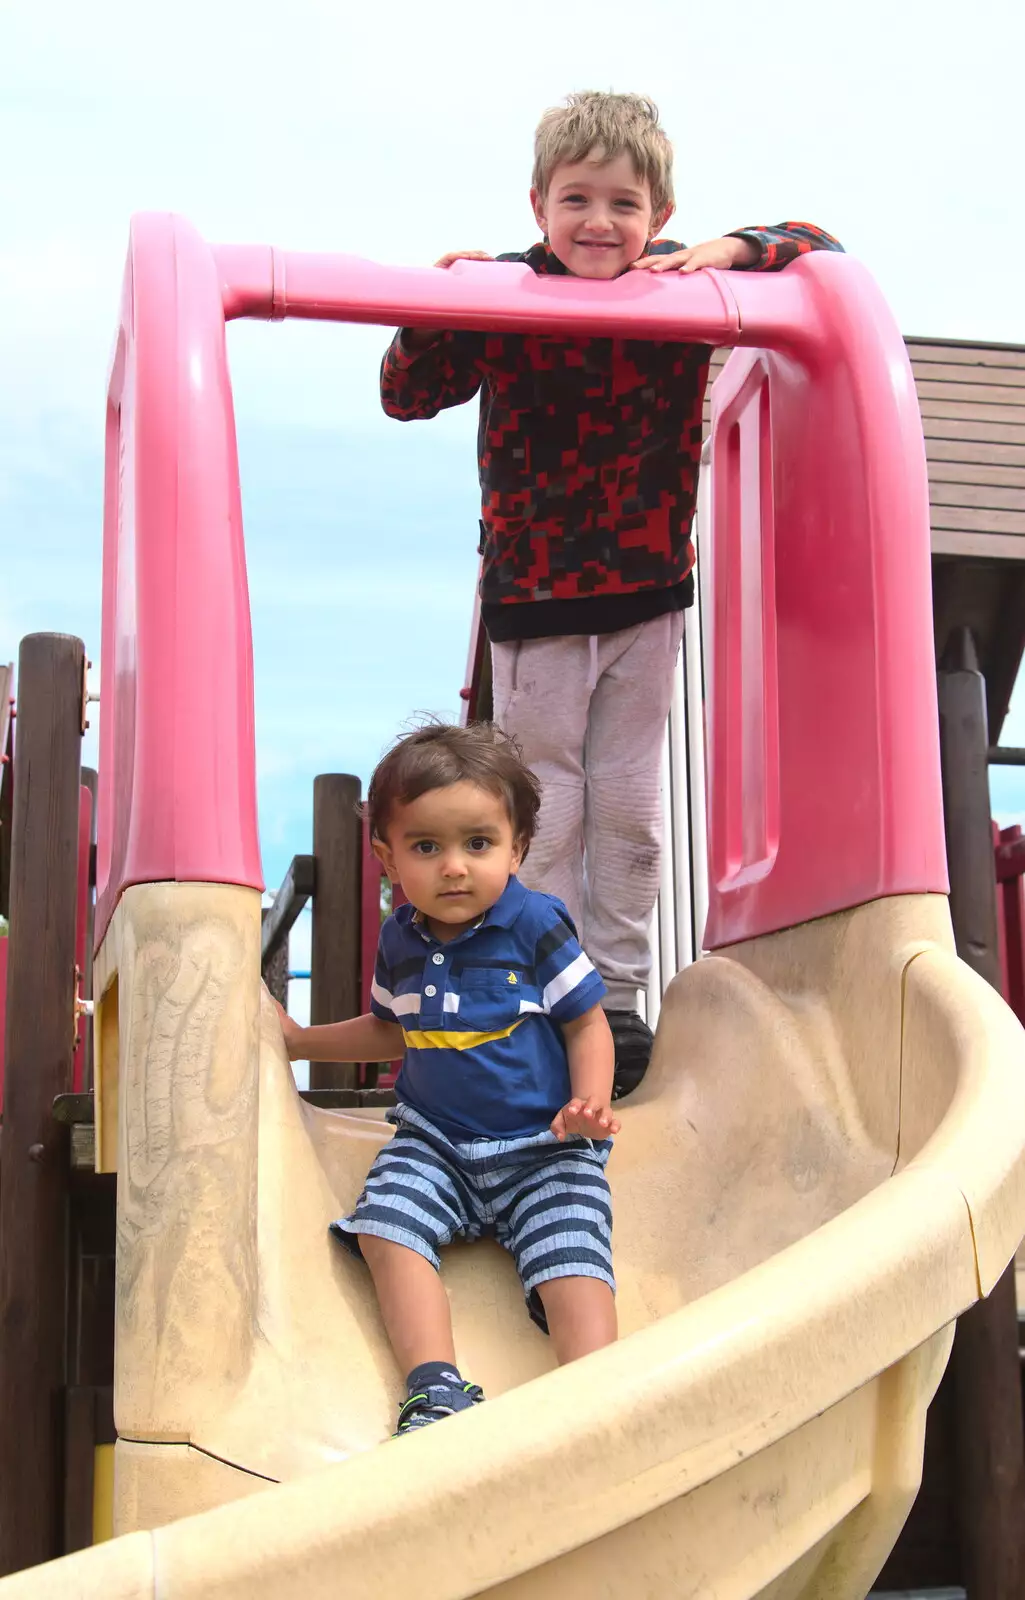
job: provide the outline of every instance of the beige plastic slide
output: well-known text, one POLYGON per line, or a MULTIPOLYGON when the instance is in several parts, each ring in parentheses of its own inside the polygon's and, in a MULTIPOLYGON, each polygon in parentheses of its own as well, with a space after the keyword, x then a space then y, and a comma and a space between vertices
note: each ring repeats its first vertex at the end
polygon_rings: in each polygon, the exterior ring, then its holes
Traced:
POLYGON ((489 1403, 400 1442, 388 1438, 400 1391, 365 1271, 330 1242, 327 1223, 354 1200, 385 1124, 307 1107, 296 1094, 273 1009, 259 982, 260 895, 252 889, 157 883, 125 891, 98 958, 100 1161, 119 1170, 115 1521, 122 1538, 0 1583, 1 1600, 43 1596, 80 1600, 318 1600, 452 1600, 456 1597, 692 1597, 696 1600, 863 1600, 910 1507, 920 1479, 925 1414, 949 1353, 954 1318, 994 1285, 1025 1231, 1025 1037, 1001 999, 954 957, 946 900, 928 895, 884 899, 707 957, 677 976, 665 998, 649 1077, 625 1107, 611 1166, 622 1341, 562 1371, 525 1314, 511 1262, 492 1243, 451 1249, 445 1263, 461 1366, 486 1388, 489 1403))

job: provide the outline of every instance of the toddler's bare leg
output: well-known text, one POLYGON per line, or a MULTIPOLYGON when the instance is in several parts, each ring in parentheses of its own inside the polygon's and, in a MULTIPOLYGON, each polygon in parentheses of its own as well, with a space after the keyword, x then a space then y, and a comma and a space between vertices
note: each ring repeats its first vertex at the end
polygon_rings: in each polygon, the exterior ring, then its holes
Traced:
POLYGON ((548 1281, 538 1286, 538 1293, 543 1303, 550 1333, 559 1363, 565 1364, 616 1341, 618 1330, 614 1296, 607 1284, 598 1279, 585 1277, 564 1277, 548 1281))
POLYGON ((415 1251, 397 1243, 370 1235, 360 1235, 360 1248, 372 1275, 382 1316, 391 1346, 404 1376, 424 1362, 436 1361, 456 1363, 448 1298, 438 1273, 431 1263, 415 1251))

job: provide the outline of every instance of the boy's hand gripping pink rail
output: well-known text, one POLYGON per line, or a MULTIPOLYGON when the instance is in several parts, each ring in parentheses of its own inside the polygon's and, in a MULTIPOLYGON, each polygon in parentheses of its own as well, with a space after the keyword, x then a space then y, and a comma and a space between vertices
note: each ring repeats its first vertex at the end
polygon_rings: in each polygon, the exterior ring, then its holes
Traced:
POLYGON ((105 505, 98 940, 125 885, 170 879, 261 885, 256 813, 251 636, 225 323, 232 316, 284 317, 684 340, 765 347, 755 356, 736 357, 715 390, 713 675, 709 695, 711 903, 707 943, 717 944, 780 927, 882 894, 945 887, 929 592, 929 528, 924 456, 915 393, 902 340, 872 279, 854 260, 830 254, 806 257, 779 274, 628 275, 610 284, 537 277, 517 265, 461 263, 451 270, 382 267, 353 257, 290 254, 259 247, 211 247, 180 217, 147 214, 134 218, 108 403, 105 505))

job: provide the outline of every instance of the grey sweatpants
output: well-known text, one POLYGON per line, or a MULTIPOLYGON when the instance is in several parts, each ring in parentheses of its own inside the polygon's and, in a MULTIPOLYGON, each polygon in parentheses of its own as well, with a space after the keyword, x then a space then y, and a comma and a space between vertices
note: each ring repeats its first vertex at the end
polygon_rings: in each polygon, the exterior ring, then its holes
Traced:
POLYGON ((492 645, 494 720, 520 742, 525 760, 539 778, 543 792, 538 832, 519 874, 525 885, 560 897, 576 923, 581 942, 607 984, 607 1009, 636 1009, 638 990, 646 987, 650 967, 649 926, 659 887, 662 823, 660 783, 661 753, 684 624, 683 612, 675 612, 608 635, 555 637, 492 645))

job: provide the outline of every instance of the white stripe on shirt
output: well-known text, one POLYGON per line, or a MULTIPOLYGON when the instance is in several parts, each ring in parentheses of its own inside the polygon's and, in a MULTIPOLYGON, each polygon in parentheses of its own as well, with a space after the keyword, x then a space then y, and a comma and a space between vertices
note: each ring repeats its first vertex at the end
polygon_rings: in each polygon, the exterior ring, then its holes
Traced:
POLYGON ((384 1009, 394 1010, 394 998, 392 993, 379 984, 375 978, 371 984, 371 998, 384 1009))
POLYGON ((542 1000, 544 1011, 549 1013, 555 1005, 581 983, 596 969, 582 950, 579 955, 551 980, 543 991, 542 1000))

